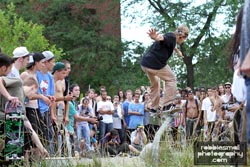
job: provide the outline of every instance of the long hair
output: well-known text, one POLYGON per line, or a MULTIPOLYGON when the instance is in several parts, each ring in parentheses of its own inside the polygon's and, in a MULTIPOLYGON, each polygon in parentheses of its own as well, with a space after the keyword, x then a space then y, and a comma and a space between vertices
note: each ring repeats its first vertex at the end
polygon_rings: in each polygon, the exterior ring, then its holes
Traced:
POLYGON ((231 69, 233 69, 233 65, 234 57, 235 54, 240 54, 236 52, 240 51, 239 50, 240 45, 241 29, 243 13, 243 8, 242 6, 237 16, 236 25, 236 27, 235 32, 231 41, 229 44, 229 59, 228 64, 231 69), (230 49, 231 48, 233 49, 230 49))
POLYGON ((79 88, 79 85, 77 84, 72 84, 69 88, 69 92, 73 92, 73 89, 78 86, 79 88))

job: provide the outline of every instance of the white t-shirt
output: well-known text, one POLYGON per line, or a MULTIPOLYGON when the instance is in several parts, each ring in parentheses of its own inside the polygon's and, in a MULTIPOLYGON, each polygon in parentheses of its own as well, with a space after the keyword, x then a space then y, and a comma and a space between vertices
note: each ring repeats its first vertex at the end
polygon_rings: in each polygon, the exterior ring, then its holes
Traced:
MULTIPOLYGON (((107 101, 99 101, 97 104, 97 111, 99 112, 100 109, 104 110, 102 111, 107 111, 109 110, 114 111, 114 107, 112 103, 113 102, 107 101)), ((113 123, 113 115, 107 114, 101 114, 99 115, 103 117, 103 118, 102 122, 107 123, 113 123)))
POLYGON ((11 72, 6 76, 11 77, 20 78, 20 74, 18 69, 13 65, 12 68, 11 72))
POLYGON ((113 128, 118 129, 122 129, 122 123, 121 125, 122 116, 122 112, 120 111, 122 111, 120 103, 117 108, 117 113, 114 113, 113 116, 113 128))
POLYGON ((203 100, 202 105, 202 110, 204 110, 207 114, 207 122, 212 122, 216 121, 216 110, 212 111, 212 107, 213 107, 211 102, 209 98, 210 97, 207 97, 203 100))
POLYGON ((221 96, 221 98, 223 101, 223 103, 228 103, 231 97, 231 95, 227 96, 229 95, 225 94, 221 96))

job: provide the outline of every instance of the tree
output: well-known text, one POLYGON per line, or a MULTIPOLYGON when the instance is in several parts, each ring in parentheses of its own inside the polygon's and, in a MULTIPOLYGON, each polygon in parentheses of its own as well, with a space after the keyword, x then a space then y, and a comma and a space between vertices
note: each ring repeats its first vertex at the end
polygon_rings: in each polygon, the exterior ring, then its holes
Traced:
MULTIPOLYGON (((70 76, 73 82, 77 82, 81 86, 82 90, 87 90, 88 87, 97 88, 101 85, 106 85, 110 91, 114 90, 118 87, 117 76, 121 71, 121 59, 120 55, 121 45, 120 38, 113 35, 103 33, 103 27, 112 20, 102 20, 102 16, 99 15, 95 7, 88 7, 90 1, 60 1, 54 0, 47 4, 47 7, 41 12, 41 16, 39 16, 43 24, 46 25, 46 35, 51 41, 64 49, 66 54, 66 55, 61 58, 68 59, 71 63, 73 72, 70 76)), ((117 11, 117 3, 113 1, 109 4, 109 8, 105 9, 106 14, 110 15, 113 11, 117 11)), ((97 0, 96 1, 92 1, 92 3, 102 3, 97 0)), ((119 20, 114 19, 113 22, 118 22, 119 20)))
POLYGON ((115 0, 74 0, 76 1, 68 0, 36 1, 28 2, 24 0, 20 0, 15 3, 19 6, 16 12, 23 16, 27 20, 31 20, 37 23, 42 24, 46 27, 44 32, 46 37, 51 43, 63 48, 65 55, 62 55, 62 59, 66 59, 70 61, 72 66, 72 72, 70 75, 71 83, 76 82, 81 86, 82 90, 86 91, 90 85, 91 88, 99 88, 100 85, 105 85, 109 88, 111 95, 117 92, 118 88, 123 87, 122 77, 124 74, 121 58, 122 51, 122 46, 120 38, 120 32, 118 36, 112 34, 115 34, 116 29, 107 30, 103 29, 109 24, 114 25, 119 28, 120 24, 119 1, 115 0), (101 11, 107 13, 98 13, 96 6, 101 8, 103 4, 103 7, 101 11), (110 17, 103 18, 106 14, 110 17), (113 16, 119 16, 116 18, 113 16))
MULTIPOLYGON (((226 60, 228 56, 226 52, 227 43, 231 36, 230 31, 234 24, 234 19, 241 4, 233 0, 209 0, 204 3, 200 3, 197 1, 191 0, 183 2, 179 0, 147 0, 149 17, 145 17, 145 22, 151 23, 153 27, 157 27, 157 29, 163 32, 174 31, 179 24, 186 24, 191 30, 190 36, 186 42, 179 47, 184 56, 183 61, 186 67, 183 67, 183 64, 180 59, 173 57, 169 63, 174 69, 177 75, 179 87, 191 86, 190 87, 205 85, 204 86, 217 84, 228 80, 232 75, 226 68, 226 60), (222 25, 222 23, 218 23, 218 17, 222 17, 223 27, 218 27, 222 25)), ((129 7, 140 4, 145 4, 145 0, 136 0, 134 1, 122 1, 122 3, 127 3, 127 7, 129 7)), ((134 18, 140 12, 134 13, 127 13, 128 17, 134 18)))
POLYGON ((60 49, 56 48, 56 45, 49 45, 49 43, 47 39, 43 36, 43 32, 44 28, 42 25, 35 24, 31 22, 26 22, 23 18, 19 17, 18 16, 15 12, 15 7, 13 4, 9 4, 6 11, 0 10, 0 40, 1 44, 2 52, 8 55, 12 55, 13 50, 17 47, 20 46, 25 46, 27 47, 29 51, 40 51, 47 50, 47 49, 51 50, 58 55, 61 55, 62 51, 62 49, 60 49))

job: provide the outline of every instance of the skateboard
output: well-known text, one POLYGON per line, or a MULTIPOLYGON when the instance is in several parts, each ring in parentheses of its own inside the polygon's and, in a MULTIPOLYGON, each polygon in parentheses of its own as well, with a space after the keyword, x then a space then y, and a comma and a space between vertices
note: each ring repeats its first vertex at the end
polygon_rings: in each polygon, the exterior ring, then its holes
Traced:
POLYGON ((12 107, 10 102, 7 102, 5 106, 5 143, 4 156, 6 161, 23 160, 24 158, 24 117, 23 108, 20 102, 17 106, 18 107, 12 107))
POLYGON ((159 111, 158 111, 155 113, 151 113, 151 116, 156 117, 156 116, 162 118, 160 117, 165 117, 172 116, 172 117, 177 113, 181 112, 183 110, 180 108, 174 108, 174 109, 159 111))

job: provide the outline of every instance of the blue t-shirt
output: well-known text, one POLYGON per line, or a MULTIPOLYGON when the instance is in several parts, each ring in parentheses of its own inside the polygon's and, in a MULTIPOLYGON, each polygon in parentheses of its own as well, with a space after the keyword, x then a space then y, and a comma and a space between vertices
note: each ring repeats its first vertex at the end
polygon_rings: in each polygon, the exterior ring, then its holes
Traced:
POLYGON ((128 115, 128 107, 130 102, 126 100, 126 101, 123 102, 122 106, 124 113, 125 123, 126 121, 127 127, 129 125, 130 115, 128 115))
MULTIPOLYGON (((54 79, 52 75, 48 72, 44 74, 39 71, 36 71, 36 73, 38 84, 38 93, 41 94, 45 95, 45 96, 49 95, 50 96, 54 96, 55 92, 54 79)), ((38 99, 38 104, 40 112, 43 113, 49 110, 49 106, 41 99, 38 99)))
POLYGON ((128 110, 130 111, 137 112, 138 112, 142 115, 130 115, 130 119, 128 128, 131 129, 137 129, 135 128, 139 125, 143 125, 144 111, 144 104, 142 103, 135 103, 133 102, 129 104, 128 110))
POLYGON ((74 101, 70 101, 69 104, 69 112, 68 114, 69 122, 66 127, 69 132, 74 133, 74 116, 79 113, 77 112, 76 108, 76 105, 74 101))

